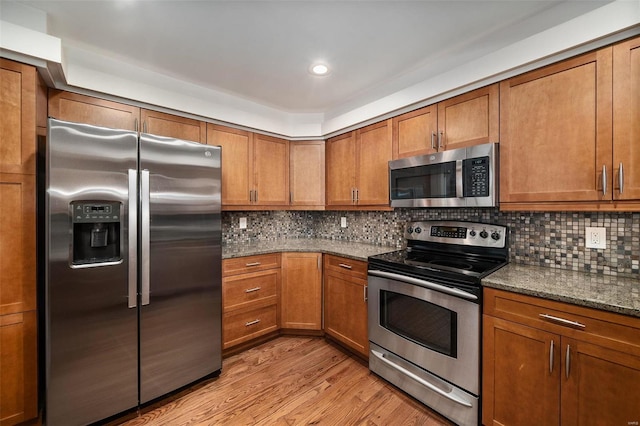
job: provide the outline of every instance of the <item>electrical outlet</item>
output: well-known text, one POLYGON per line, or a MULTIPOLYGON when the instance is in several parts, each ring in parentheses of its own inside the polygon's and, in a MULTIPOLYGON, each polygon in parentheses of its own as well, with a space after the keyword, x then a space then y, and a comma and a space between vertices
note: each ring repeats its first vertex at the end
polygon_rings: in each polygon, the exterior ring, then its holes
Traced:
POLYGON ((341 222, 340 224, 342 228, 346 228, 347 226, 347 222, 346 217, 341 217, 341 222))
POLYGON ((240 218, 239 219, 239 229, 246 229, 247 227, 247 219, 246 217, 242 217, 240 218))
POLYGON ((585 227, 585 244, 586 248, 606 249, 606 228, 602 227, 585 227))

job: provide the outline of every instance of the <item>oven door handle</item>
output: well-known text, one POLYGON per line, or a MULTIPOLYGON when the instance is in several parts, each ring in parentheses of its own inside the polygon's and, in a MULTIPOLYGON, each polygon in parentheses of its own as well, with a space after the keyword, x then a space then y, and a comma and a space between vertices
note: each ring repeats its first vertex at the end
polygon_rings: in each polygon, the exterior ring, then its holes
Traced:
POLYGON ((451 288, 427 281, 386 271, 374 270, 369 270, 368 274, 378 277, 385 278, 420 286, 451 295, 456 296, 470 300, 478 300, 477 296, 455 288, 451 288))
MULTIPOLYGON (((441 389, 435 384, 429 382, 403 367, 385 358, 383 353, 381 353, 371 348, 370 352, 381 361, 390 367, 400 372, 420 384, 446 398, 466 407, 472 407, 472 404, 456 395, 441 389)), ((446 386, 452 389, 451 386, 444 383, 439 386, 446 386)))

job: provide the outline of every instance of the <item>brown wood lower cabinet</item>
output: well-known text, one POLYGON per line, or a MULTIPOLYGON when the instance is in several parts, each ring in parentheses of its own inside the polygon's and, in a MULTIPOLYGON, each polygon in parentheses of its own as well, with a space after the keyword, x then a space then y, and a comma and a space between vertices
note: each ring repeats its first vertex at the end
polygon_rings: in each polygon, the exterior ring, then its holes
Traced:
POLYGON ((637 424, 640 420, 640 393, 637 389, 640 378, 640 319, 493 289, 484 289, 483 366, 483 425, 575 425, 592 424, 596 425, 637 424))
POLYGON ((281 304, 281 325, 283 329, 314 330, 318 331, 322 329, 322 255, 318 253, 282 253, 282 281, 281 304))
POLYGON ((279 320, 278 301, 281 281, 280 253, 251 256, 223 260, 222 300, 223 304, 223 351, 233 347, 278 330, 279 326, 279 320))
POLYGON ((325 333, 364 357, 368 357, 369 348, 367 324, 367 263, 331 255, 325 255, 324 272, 324 323, 325 333))

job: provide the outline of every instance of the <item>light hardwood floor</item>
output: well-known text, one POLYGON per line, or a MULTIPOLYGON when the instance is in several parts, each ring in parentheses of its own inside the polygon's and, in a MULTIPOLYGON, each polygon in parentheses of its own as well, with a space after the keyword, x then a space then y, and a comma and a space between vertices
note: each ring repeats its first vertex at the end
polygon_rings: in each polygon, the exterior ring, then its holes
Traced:
POLYGON ((370 372, 365 364, 319 337, 292 337, 284 336, 224 360, 221 376, 207 380, 143 410, 140 416, 121 423, 128 426, 149 425, 311 425, 423 425, 434 426, 451 425, 447 421, 370 372))

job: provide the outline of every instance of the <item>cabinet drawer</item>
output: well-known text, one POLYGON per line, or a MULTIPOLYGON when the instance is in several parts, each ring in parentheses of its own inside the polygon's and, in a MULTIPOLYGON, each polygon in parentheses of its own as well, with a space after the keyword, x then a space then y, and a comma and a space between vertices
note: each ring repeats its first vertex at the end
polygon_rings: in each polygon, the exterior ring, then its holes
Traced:
POLYGON ((237 344, 244 342, 268 333, 277 330, 277 305, 271 305, 261 308, 232 314, 226 313, 223 316, 223 349, 226 349, 237 344))
POLYGON ((223 276, 266 270, 267 269, 280 268, 280 253, 269 254, 241 257, 223 260, 223 276))
POLYGON ((325 255, 325 270, 329 272, 334 272, 347 275, 354 278, 367 279, 367 263, 360 261, 347 258, 330 255, 325 255))
POLYGON ((596 344, 616 350, 623 351, 630 351, 636 355, 640 355, 640 319, 591 308, 498 290, 484 288, 484 310, 485 314, 530 326, 543 330, 596 344))
POLYGON ((243 308, 249 305, 263 306, 276 303, 277 301, 277 284, 279 280, 279 270, 268 270, 251 273, 223 278, 223 304, 224 312, 232 311, 243 308))

